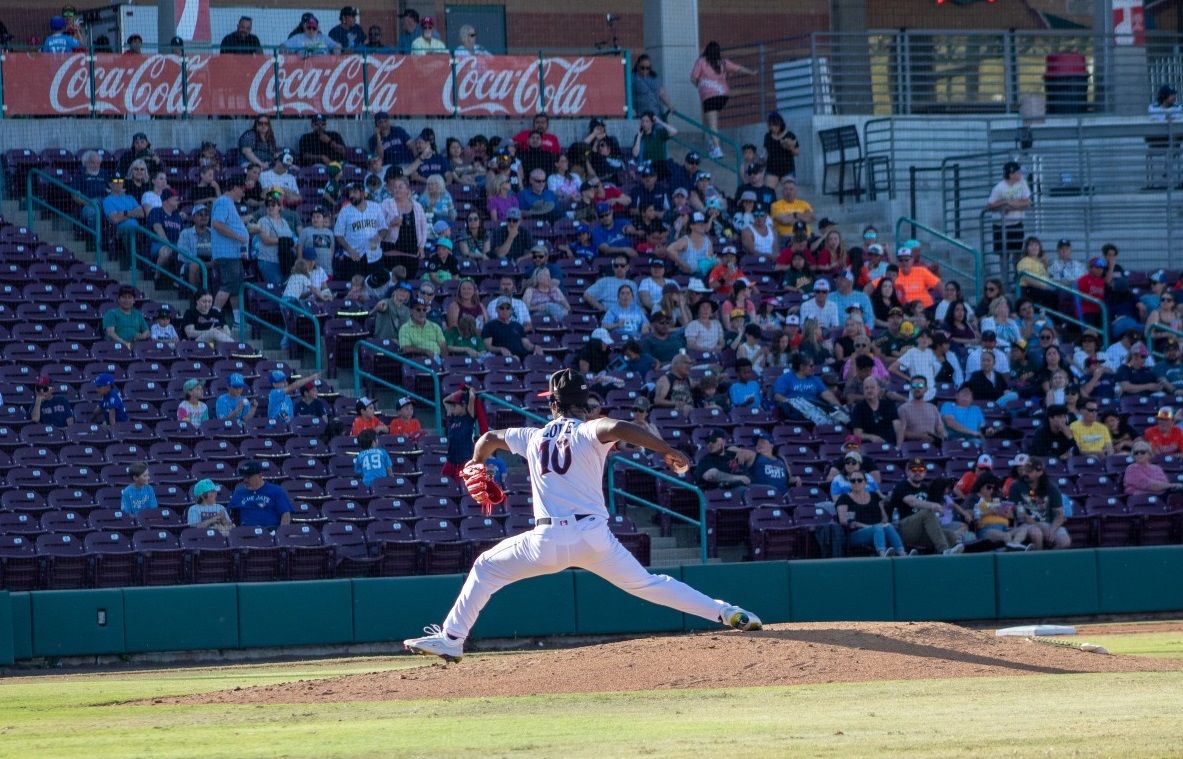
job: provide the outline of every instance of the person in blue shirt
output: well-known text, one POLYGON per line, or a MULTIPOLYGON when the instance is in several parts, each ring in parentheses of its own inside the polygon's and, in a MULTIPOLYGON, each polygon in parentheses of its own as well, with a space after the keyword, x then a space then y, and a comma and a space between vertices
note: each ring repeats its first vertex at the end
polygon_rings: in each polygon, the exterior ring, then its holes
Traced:
POLYGON ((269 376, 272 387, 268 395, 267 418, 288 422, 294 416, 295 408, 291 395, 307 384, 319 378, 319 373, 314 373, 289 384, 287 375, 281 370, 272 370, 269 376))
POLYGON ((375 114, 374 119, 375 131, 368 139, 368 155, 382 154, 384 165, 399 166, 410 163, 413 159, 410 149, 411 137, 402 127, 391 125, 390 115, 384 111, 375 114))
POLYGON ((66 32, 67 22, 63 16, 53 16, 50 20, 50 28, 52 33, 46 37, 40 50, 45 53, 64 54, 75 52, 82 47, 79 40, 66 32))
POLYGON ((376 480, 382 477, 394 475, 392 462, 387 452, 380 447, 377 430, 371 428, 362 431, 357 438, 359 446, 362 450, 357 455, 354 462, 354 470, 362 479, 364 484, 368 487, 376 480))
POLYGON ((622 254, 631 258, 637 255, 631 235, 637 234, 635 228, 625 219, 615 219, 612 204, 605 202, 601 202, 596 205, 596 212, 599 223, 592 228, 592 244, 598 255, 611 256, 622 254))
POLYGON ((105 424, 111 424, 128 421, 128 415, 120 391, 114 385, 115 379, 112 374, 105 372, 100 374, 92 381, 100 399, 92 415, 92 421, 100 421, 105 424))
POLYGON ((66 396, 53 386, 51 379, 45 375, 41 375, 36 379, 34 404, 30 413, 30 421, 59 428, 69 427, 73 422, 73 408, 66 396))
POLYGON ((779 495, 783 496, 787 493, 790 486, 799 486, 802 481, 800 477, 792 475, 790 467, 783 457, 777 455, 774 444, 770 438, 763 434, 757 434, 754 453, 747 473, 752 486, 760 485, 775 488, 779 495))
POLYGON ((963 384, 957 389, 956 402, 946 401, 940 406, 940 414, 951 439, 960 439, 969 440, 980 444, 985 436, 993 433, 992 429, 985 426, 985 417, 980 407, 974 405, 973 391, 969 384, 963 384))
POLYGON ((574 226, 574 239, 565 243, 561 242, 557 245, 558 249, 570 257, 591 262, 598 255, 591 239, 591 231, 587 224, 576 222, 574 226))
POLYGON ((728 389, 728 394, 733 408, 748 406, 761 409, 763 400, 759 378, 757 378, 753 369, 752 362, 748 359, 741 358, 736 360, 735 367, 737 379, 731 383, 728 389))
POLYGON ((121 510, 125 513, 133 515, 137 514, 144 510, 158 508, 158 502, 150 482, 151 477, 148 465, 139 461, 129 465, 127 470, 132 482, 121 492, 121 510))
POLYGON ((447 444, 446 461, 442 469, 443 474, 459 482, 461 469, 471 459, 475 445, 476 413, 476 396, 474 388, 463 386, 443 400, 446 414, 444 425, 447 444))
POLYGON ((550 221, 557 220, 563 213, 559 206, 559 202, 556 194, 548 188, 546 172, 540 168, 535 168, 530 173, 527 184, 518 195, 519 206, 524 218, 541 218, 550 221))
POLYGON ((143 208, 133 196, 127 194, 123 177, 116 175, 109 180, 108 194, 102 203, 103 213, 109 223, 114 226, 117 234, 124 243, 125 247, 129 245, 129 239, 139 228, 139 222, 145 219, 145 213, 143 208))
POLYGON ((815 404, 820 400, 839 407, 839 401, 820 379, 814 376, 814 363, 810 358, 798 352, 791 357, 791 371, 785 372, 775 381, 773 389, 775 402, 782 404, 792 398, 800 398, 815 404))
POLYGON ((262 462, 254 460, 246 460, 239 466, 238 473, 243 482, 235 489, 231 497, 229 507, 230 511, 238 513, 236 523, 242 526, 250 526, 272 528, 290 523, 293 506, 286 492, 279 485, 264 482, 262 462))
POLYGON ((211 212, 211 256, 219 277, 219 289, 215 296, 214 307, 222 311, 228 300, 235 308, 243 279, 243 261, 251 238, 239 213, 239 204, 244 200, 245 190, 243 176, 235 174, 222 181, 222 194, 214 201, 211 212))
POLYGON ((227 392, 218 397, 215 407, 215 411, 217 419, 229 419, 241 422, 253 417, 257 411, 258 403, 255 399, 245 396, 246 381, 241 373, 232 373, 227 380, 227 392))

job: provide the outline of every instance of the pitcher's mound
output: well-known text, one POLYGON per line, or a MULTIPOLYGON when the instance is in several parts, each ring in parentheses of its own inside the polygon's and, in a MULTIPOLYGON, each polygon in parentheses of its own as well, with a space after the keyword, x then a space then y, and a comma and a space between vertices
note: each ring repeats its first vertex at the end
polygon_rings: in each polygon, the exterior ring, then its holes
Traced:
POLYGON ((859 681, 1100 672, 1160 671, 1183 668, 1183 661, 1100 655, 1024 639, 995 637, 992 631, 971 630, 947 623, 820 623, 772 625, 757 633, 725 631, 631 639, 564 649, 475 657, 447 666, 433 657, 418 668, 264 686, 154 701, 168 703, 292 703, 500 696, 665 689, 734 687, 859 681))

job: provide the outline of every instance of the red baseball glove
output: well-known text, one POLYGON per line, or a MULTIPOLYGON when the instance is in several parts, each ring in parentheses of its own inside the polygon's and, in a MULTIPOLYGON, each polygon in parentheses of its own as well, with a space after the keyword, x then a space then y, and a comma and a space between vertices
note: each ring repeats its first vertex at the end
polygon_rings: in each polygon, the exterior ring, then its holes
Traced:
POLYGON ((490 515, 495 505, 502 503, 505 499, 505 494, 489 472, 484 464, 474 461, 469 461, 462 469, 460 473, 469 494, 481 507, 484 515, 490 515))

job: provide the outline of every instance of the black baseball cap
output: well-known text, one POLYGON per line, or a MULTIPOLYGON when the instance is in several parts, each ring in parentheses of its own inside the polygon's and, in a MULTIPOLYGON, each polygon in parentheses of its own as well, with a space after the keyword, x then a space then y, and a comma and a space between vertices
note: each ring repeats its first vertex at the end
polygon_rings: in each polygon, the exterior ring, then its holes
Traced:
POLYGON ((239 477, 244 478, 263 473, 263 465, 260 461, 254 460, 242 461, 238 468, 238 473, 239 477))
POLYGON ((562 406, 584 406, 588 400, 589 392, 589 386, 585 377, 580 373, 571 369, 563 369, 551 374, 549 381, 549 389, 538 394, 538 397, 548 398, 557 402, 562 406))

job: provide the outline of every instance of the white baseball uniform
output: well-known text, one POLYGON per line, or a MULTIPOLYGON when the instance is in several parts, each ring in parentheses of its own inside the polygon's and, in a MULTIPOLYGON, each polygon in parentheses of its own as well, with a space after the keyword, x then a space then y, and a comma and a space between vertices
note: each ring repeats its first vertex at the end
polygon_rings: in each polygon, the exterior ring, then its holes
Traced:
POLYGON ((507 539, 478 557, 457 599, 442 626, 443 632, 454 638, 465 639, 486 603, 497 590, 518 580, 558 572, 571 567, 583 568, 640 598, 717 622, 726 605, 669 576, 650 574, 618 541, 608 527, 609 515, 604 503, 602 484, 605 459, 613 444, 598 441, 594 424, 564 417, 555 419, 542 428, 514 428, 504 431, 505 440, 512 452, 524 457, 528 463, 537 525, 534 530, 507 539))

